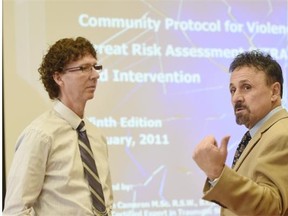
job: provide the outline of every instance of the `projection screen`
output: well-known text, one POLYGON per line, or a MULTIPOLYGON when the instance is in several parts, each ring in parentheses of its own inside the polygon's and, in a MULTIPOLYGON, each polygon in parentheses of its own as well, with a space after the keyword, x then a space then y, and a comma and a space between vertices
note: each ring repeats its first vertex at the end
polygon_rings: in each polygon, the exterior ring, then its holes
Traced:
POLYGON ((52 0, 48 1, 4 0, 3 33, 3 55, 5 156, 6 174, 9 170, 17 138, 24 127, 40 114, 50 108, 52 104, 40 81, 37 70, 48 47, 60 38, 82 36, 88 38, 94 45, 98 53, 99 62, 104 67, 94 98, 87 103, 86 117, 105 134, 109 147, 109 156, 115 201, 114 208, 114 216, 146 216, 217 215, 220 209, 217 205, 201 200, 202 188, 206 177, 193 161, 191 156, 194 146, 205 136, 213 133, 219 141, 224 135, 231 135, 227 163, 231 165, 233 155, 245 128, 236 124, 230 100, 228 67, 233 58, 242 51, 257 49, 269 52, 282 66, 285 81, 284 88, 283 104, 287 109, 287 67, 288 53, 287 38, 288 32, 287 19, 288 4, 283 0, 244 1, 228 0, 133 0, 119 1, 103 0, 52 0))

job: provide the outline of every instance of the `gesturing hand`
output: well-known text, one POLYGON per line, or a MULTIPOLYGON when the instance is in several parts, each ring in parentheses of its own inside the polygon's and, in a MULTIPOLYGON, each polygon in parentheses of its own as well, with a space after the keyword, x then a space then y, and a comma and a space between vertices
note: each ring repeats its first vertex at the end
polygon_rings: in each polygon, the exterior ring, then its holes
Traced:
POLYGON ((219 148, 216 139, 212 136, 207 136, 196 146, 192 155, 192 157, 197 164, 206 174, 208 178, 212 180, 219 177, 223 169, 227 156, 227 147, 230 136, 226 136, 221 140, 221 144, 219 148))

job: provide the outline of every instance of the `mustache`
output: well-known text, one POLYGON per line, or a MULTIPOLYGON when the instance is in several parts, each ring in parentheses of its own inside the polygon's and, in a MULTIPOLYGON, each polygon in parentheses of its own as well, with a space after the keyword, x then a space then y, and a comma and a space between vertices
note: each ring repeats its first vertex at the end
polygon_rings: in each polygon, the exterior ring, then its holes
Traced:
POLYGON ((242 104, 244 103, 239 102, 235 104, 234 107, 234 111, 235 111, 239 109, 245 109, 248 107, 245 105, 242 104))

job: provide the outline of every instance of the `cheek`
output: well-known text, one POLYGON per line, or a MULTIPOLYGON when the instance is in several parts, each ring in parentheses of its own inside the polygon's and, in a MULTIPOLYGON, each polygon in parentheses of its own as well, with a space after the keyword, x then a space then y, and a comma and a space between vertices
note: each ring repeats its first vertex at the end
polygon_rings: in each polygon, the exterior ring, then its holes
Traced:
POLYGON ((66 82, 66 91, 70 93, 68 94, 74 95, 74 96, 82 93, 81 90, 82 92, 80 80, 76 81, 78 80, 69 80, 69 82, 66 82))
POLYGON ((78 88, 84 85, 83 83, 84 83, 83 79, 79 78, 77 79, 72 79, 70 80, 70 84, 71 88, 78 88))
POLYGON ((249 102, 247 102, 247 104, 251 112, 252 113, 256 116, 262 117, 267 114, 268 111, 270 111, 271 105, 271 97, 269 97, 268 93, 264 94, 259 94, 254 97, 251 97, 249 102))

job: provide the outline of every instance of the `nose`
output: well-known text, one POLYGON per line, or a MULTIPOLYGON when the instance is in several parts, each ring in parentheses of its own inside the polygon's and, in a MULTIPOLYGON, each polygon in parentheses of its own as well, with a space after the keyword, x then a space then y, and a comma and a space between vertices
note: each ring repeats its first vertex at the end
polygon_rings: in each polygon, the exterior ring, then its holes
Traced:
POLYGON ((100 74, 97 70, 93 69, 92 70, 90 74, 90 79, 99 79, 100 75, 100 74))
POLYGON ((244 99, 243 95, 237 90, 234 90, 236 91, 232 94, 231 98, 232 104, 235 104, 239 102, 242 102, 244 99))

